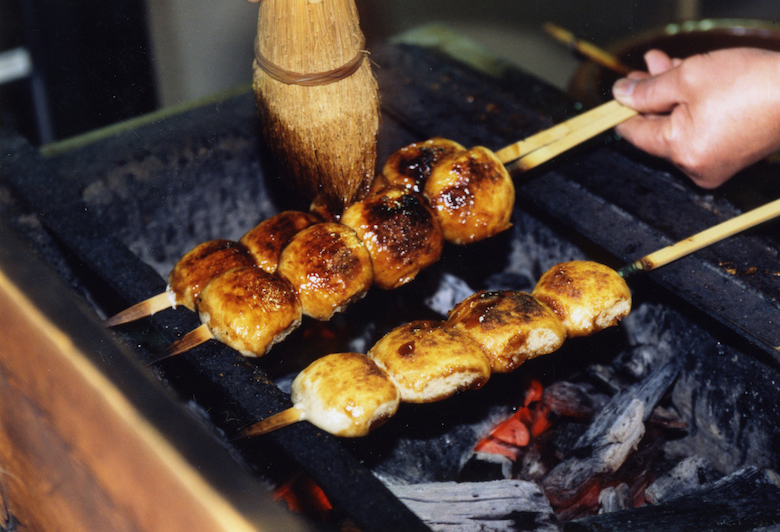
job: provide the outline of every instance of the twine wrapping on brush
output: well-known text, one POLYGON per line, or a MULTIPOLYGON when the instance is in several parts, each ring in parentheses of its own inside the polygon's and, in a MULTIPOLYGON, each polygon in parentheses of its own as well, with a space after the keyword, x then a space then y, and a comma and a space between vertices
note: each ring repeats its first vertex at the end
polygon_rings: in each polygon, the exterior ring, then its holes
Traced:
POLYGON ((339 81, 348 77, 357 71, 368 52, 362 49, 365 47, 365 39, 361 42, 360 49, 353 59, 340 67, 327 71, 316 73, 299 73, 287 70, 277 65, 268 59, 260 52, 259 39, 255 38, 255 58, 258 66, 274 79, 283 83, 305 86, 316 86, 325 85, 339 81))

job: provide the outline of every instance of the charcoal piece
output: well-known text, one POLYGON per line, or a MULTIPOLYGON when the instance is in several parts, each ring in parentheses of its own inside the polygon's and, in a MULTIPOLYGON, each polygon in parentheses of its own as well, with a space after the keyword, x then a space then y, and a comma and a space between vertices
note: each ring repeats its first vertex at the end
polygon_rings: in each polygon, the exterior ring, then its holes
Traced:
POLYGON ((376 475, 393 483, 419 483, 457 480, 462 469, 471 457, 475 445, 488 434, 494 425, 511 414, 511 407, 506 401, 505 387, 495 386, 476 391, 465 392, 445 401, 422 405, 404 405, 388 424, 394 430, 385 432, 381 429, 364 437, 343 442, 360 456, 376 475), (473 396, 480 393, 481 401, 475 401, 473 396))
POLYGON ((598 415, 588 429, 577 442, 573 450, 574 456, 558 464, 543 481, 544 490, 554 501, 561 502, 573 499, 588 482, 596 476, 617 471, 631 452, 635 449, 645 432, 645 422, 658 402, 677 376, 679 369, 675 364, 668 364, 657 371, 644 381, 627 389, 614 397, 598 415))
POLYGON ((555 515, 544 495, 536 484, 517 480, 503 480, 501 481, 460 483, 448 482, 390 486, 390 490, 429 526, 433 531, 462 532, 494 532, 514 530, 531 530, 537 532, 558 532, 555 515))
POLYGON ((548 435, 545 435, 545 444, 550 447, 548 450, 552 452, 561 459, 570 456, 577 443, 587 430, 589 426, 585 423, 563 420, 556 424, 548 435))
POLYGON ((679 370, 679 366, 673 362, 660 368, 642 382, 627 389, 613 398, 605 408, 601 410, 594 422, 576 445, 579 450, 596 447, 604 438, 611 428, 619 419, 624 417, 625 408, 633 403, 638 402, 642 405, 643 422, 648 419, 654 408, 677 377, 679 370))
POLYGON ((516 477, 526 480, 538 482, 549 472, 549 465, 545 459, 545 455, 542 451, 541 445, 534 445, 525 450, 520 457, 520 461, 517 465, 517 470, 516 477))
POLYGON ((637 445, 644 435, 644 424, 642 420, 645 412, 641 401, 634 399, 623 409, 621 416, 611 419, 613 422, 602 435, 601 440, 593 442, 592 453, 583 458, 573 457, 566 460, 557 465, 542 482, 545 492, 556 502, 560 503, 576 498, 583 486, 587 486, 590 480, 597 476, 617 471, 637 445))
POLYGON ((584 384, 561 381, 552 384, 544 389, 542 401, 545 406, 549 407, 551 411, 558 415, 580 420, 588 420, 592 418, 596 409, 595 401, 598 399, 594 395, 593 390, 587 389, 584 384))
POLYGON ((700 456, 692 456, 682 461, 672 470, 658 479, 645 490, 645 500, 651 504, 656 504, 665 500, 671 500, 700 488, 704 484, 715 480, 715 473, 706 459, 700 456))
POLYGON ((508 479, 512 478, 513 462, 507 457, 499 454, 479 452, 475 452, 461 470, 458 481, 482 482, 508 479))
POLYGON ((688 426, 687 437, 668 442, 663 451, 678 461, 684 457, 698 454, 706 458, 722 476, 749 466, 777 469, 780 465, 778 461, 777 444, 780 439, 780 427, 776 421, 780 416, 780 395, 777 384, 777 369, 754 358, 741 356, 730 345, 718 344, 711 346, 698 357, 688 359, 680 378, 673 387, 671 401, 688 426))
POLYGON ((653 506, 646 506, 570 521, 564 525, 563 532, 623 532, 627 530, 634 532, 692 532, 720 530, 747 531, 780 523, 780 487, 777 482, 778 474, 771 470, 762 470, 753 467, 747 468, 706 486, 685 496, 653 506))
POLYGON ((676 312, 660 304, 643 302, 635 305, 630 314, 620 323, 626 335, 628 342, 632 345, 632 349, 623 355, 619 361, 621 370, 635 379, 640 380, 647 376, 653 369, 669 362, 680 352, 680 347, 675 341, 678 332, 670 324, 679 323, 680 317, 676 312))
POLYGON ((602 490, 599 495, 599 514, 608 513, 633 507, 633 504, 631 488, 625 483, 621 483, 613 487, 608 487, 602 490))

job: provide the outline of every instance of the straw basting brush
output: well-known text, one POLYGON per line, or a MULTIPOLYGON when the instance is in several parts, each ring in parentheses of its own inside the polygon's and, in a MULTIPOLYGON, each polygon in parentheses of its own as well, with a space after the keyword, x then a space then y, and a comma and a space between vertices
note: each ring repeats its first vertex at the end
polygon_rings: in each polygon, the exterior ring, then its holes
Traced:
POLYGON ((376 160, 376 136, 379 123, 379 105, 376 81, 371 70, 354 0, 262 0, 260 4, 255 54, 253 85, 266 141, 285 172, 291 175, 301 192, 311 197, 320 196, 328 206, 337 212, 365 194, 374 176, 376 160))

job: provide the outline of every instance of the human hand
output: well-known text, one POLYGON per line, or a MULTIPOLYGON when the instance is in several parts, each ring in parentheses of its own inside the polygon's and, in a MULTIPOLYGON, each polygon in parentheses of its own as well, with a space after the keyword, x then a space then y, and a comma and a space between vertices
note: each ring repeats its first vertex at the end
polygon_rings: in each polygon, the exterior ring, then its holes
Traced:
POLYGON ((737 172, 780 149, 780 53, 750 48, 734 48, 693 56, 684 60, 670 58, 662 52, 655 50, 648 52, 645 57, 649 72, 636 72, 616 82, 612 93, 619 102, 640 112, 640 116, 633 118, 618 126, 617 132, 640 149, 671 161, 703 188, 714 188, 722 184, 737 172))

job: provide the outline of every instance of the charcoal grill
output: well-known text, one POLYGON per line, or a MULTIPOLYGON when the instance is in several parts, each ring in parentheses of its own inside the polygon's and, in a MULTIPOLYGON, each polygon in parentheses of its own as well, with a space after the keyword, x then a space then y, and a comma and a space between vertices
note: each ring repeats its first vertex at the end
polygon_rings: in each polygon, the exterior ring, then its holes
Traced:
MULTIPOLYGON (((373 454, 368 443, 342 442, 304 422, 252 441, 230 441, 242 426, 289 407, 289 399, 273 381, 314 355, 349 347, 338 337, 366 337, 406 321, 428 316, 421 299, 429 295, 441 272, 424 272, 413 287, 369 295, 356 309, 323 326, 333 335, 318 335, 319 325, 312 324, 260 362, 247 360, 212 341, 187 354, 146 369, 139 368, 170 342, 198 325, 194 313, 167 311, 111 334, 100 330, 96 314, 109 314, 165 289, 164 276, 182 254, 199 242, 215 238, 237 238, 246 230, 280 209, 306 207, 273 179, 274 170, 262 148, 252 94, 246 91, 197 108, 148 119, 126 130, 46 148, 44 157, 17 135, 5 131, 1 138, 0 183, 6 190, 2 221, 32 247, 3 236, 2 269, 19 285, 35 293, 37 281, 29 279, 30 267, 16 268, 16 256, 38 255, 89 308, 74 325, 74 314, 53 303, 49 294, 36 294, 35 301, 59 323, 99 340, 86 346, 91 361, 109 373, 118 366, 132 377, 123 389, 132 398, 153 373, 180 397, 176 402, 163 392, 151 406, 147 397, 133 398, 144 411, 164 409, 166 416, 152 416, 192 461, 214 461, 202 471, 261 530, 265 522, 250 508, 247 491, 262 491, 263 479, 277 479, 302 469, 316 481, 342 515, 362 530, 424 530, 428 528, 371 473, 373 454), (182 398, 191 399, 209 423, 189 422, 195 416, 177 406, 182 398), (185 420, 170 426, 173 417, 182 415, 185 420)), ((518 209, 532 214, 605 263, 619 266, 734 215, 736 198, 707 194, 607 134, 545 166, 516 177, 518 209)), ((525 73, 507 67, 499 78, 487 76, 433 50, 398 44, 374 50, 384 115, 380 137, 379 160, 406 143, 437 136, 497 149, 581 111, 576 102, 525 73)), ((773 370, 780 361, 780 293, 777 224, 768 224, 667 266, 634 283, 642 293, 660 293, 719 340, 737 346, 773 370)), ((507 234, 469 248, 447 248, 442 267, 475 284, 501 270, 512 235, 507 234)), ((446 408, 427 412, 447 417, 446 408)))

